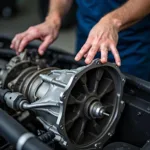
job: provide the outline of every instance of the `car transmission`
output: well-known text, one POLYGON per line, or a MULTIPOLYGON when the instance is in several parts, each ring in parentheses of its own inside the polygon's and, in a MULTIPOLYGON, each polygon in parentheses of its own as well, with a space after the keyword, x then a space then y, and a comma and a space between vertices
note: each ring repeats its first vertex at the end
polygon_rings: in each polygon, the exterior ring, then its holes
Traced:
POLYGON ((12 58, 5 68, 1 68, 0 75, 0 84, 2 89, 6 89, 2 96, 3 102, 9 107, 17 111, 30 111, 34 113, 38 120, 44 127, 48 131, 55 133, 55 140, 68 149, 101 149, 103 146, 114 133, 116 126, 124 107, 124 102, 122 99, 123 88, 125 81, 124 75, 121 73, 116 65, 109 63, 105 64, 101 64, 98 59, 95 60, 89 65, 70 70, 64 69, 63 70, 53 67, 48 67, 43 59, 38 59, 38 57, 31 58, 27 56, 27 51, 25 51, 19 55, 12 58))

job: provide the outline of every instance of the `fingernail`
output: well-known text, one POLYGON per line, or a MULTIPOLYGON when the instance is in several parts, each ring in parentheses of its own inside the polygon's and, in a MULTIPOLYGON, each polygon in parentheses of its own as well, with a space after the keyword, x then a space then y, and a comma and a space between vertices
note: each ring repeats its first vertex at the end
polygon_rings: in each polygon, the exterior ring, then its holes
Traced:
POLYGON ((42 55, 44 54, 44 51, 40 51, 39 54, 42 55))
POLYGON ((75 59, 77 62, 79 58, 76 56, 75 59))
POLYGON ((106 58, 102 58, 103 61, 106 62, 106 58))
POLYGON ((23 50, 19 49, 18 52, 21 52, 23 50))
POLYGON ((121 66, 121 62, 118 62, 118 66, 121 66))
POLYGON ((105 63, 106 61, 106 59, 105 58, 101 58, 100 62, 101 60, 101 63, 105 63))
POLYGON ((86 59, 85 62, 87 64, 91 63, 90 62, 90 59, 86 59))
POLYGON ((14 45, 12 44, 11 43, 10 48, 12 48, 13 50, 14 45))

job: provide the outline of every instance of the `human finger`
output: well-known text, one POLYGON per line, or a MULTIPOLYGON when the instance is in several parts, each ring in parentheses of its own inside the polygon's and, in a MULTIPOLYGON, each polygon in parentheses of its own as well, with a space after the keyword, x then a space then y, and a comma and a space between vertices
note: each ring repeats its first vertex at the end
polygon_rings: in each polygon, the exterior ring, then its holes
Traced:
POLYGON ((53 42, 53 38, 50 36, 46 37, 45 39, 40 46, 38 50, 39 54, 42 55, 43 55, 46 50, 51 43, 53 42))
POLYGON ((115 45, 113 44, 111 44, 110 47, 112 53, 115 59, 116 64, 119 66, 121 66, 121 60, 117 49, 115 45))

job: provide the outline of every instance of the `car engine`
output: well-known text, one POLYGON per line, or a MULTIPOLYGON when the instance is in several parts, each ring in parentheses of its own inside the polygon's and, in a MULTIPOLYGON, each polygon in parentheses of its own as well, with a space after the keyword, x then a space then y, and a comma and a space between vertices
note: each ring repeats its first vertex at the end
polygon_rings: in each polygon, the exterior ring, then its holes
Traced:
POLYGON ((149 140, 150 132, 146 126, 143 131, 139 131, 141 119, 135 119, 135 117, 144 116, 145 119, 150 117, 149 115, 150 109, 143 109, 143 104, 149 105, 148 99, 149 101, 149 82, 147 82, 129 75, 122 74, 117 66, 111 63, 101 64, 99 59, 95 59, 90 65, 80 65, 69 68, 59 68, 59 65, 50 65, 54 58, 50 60, 39 56, 33 51, 27 50, 16 56, 15 55, 8 60, 0 59, 0 107, 0 136, 3 136, 0 140, 0 148, 3 150, 24 150, 57 149, 80 150, 101 149, 113 142, 125 142, 141 148, 149 140), (136 132, 137 135, 142 135, 142 137, 135 140, 129 137, 136 132), (140 100, 144 98, 144 102, 140 100))

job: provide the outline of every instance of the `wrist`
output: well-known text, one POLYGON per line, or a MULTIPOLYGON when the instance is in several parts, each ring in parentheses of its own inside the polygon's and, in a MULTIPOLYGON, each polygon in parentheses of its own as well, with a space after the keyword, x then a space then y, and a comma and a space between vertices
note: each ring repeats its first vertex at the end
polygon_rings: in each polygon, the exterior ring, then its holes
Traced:
POLYGON ((59 27, 60 29, 62 19, 61 15, 58 14, 60 13, 49 13, 47 17, 45 18, 45 22, 49 24, 54 24, 54 25, 59 27))
POLYGON ((105 16, 101 19, 101 20, 110 24, 113 25, 116 30, 118 30, 118 33, 120 31, 122 27, 122 23, 121 19, 118 18, 110 14, 109 14, 105 16))

